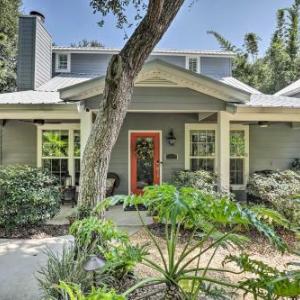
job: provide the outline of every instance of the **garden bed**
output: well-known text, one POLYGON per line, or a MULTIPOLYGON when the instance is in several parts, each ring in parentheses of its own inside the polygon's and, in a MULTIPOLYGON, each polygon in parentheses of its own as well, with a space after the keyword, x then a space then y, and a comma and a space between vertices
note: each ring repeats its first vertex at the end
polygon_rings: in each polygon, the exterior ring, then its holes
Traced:
POLYGON ((68 235, 69 225, 48 225, 43 225, 28 227, 19 227, 15 228, 9 232, 3 228, 0 227, 0 238, 19 239, 40 239, 52 237, 56 237, 61 236, 68 235))

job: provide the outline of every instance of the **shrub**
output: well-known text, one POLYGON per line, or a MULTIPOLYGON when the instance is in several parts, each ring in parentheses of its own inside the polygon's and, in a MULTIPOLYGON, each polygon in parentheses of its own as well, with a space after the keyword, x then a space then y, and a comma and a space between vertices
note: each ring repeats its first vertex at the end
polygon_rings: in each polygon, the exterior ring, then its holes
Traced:
POLYGON ((10 166, 0 168, 0 225, 8 229, 18 226, 22 226, 38 224, 54 216, 59 209, 60 195, 59 186, 55 177, 40 169, 34 168, 27 166, 10 166))
POLYGON ((263 172, 255 173, 250 177, 249 182, 247 189, 249 195, 257 199, 261 202, 267 203, 284 215, 290 221, 295 224, 300 225, 300 175, 292 170, 286 170, 284 171, 277 171, 263 172))
POLYGON ((209 192, 213 192, 216 190, 217 180, 216 175, 210 172, 204 170, 192 171, 183 170, 176 172, 173 178, 173 183, 177 188, 186 187, 190 187, 202 190, 209 192))
POLYGON ((92 275, 84 270, 83 266, 86 260, 87 256, 82 253, 80 256, 77 256, 76 248, 69 246, 65 245, 63 249, 62 253, 57 253, 50 250, 46 251, 46 255, 48 256, 48 260, 47 265, 43 266, 38 273, 38 281, 41 288, 43 292, 45 299, 61 300, 66 299, 62 293, 55 286, 60 284, 61 281, 70 282, 75 282, 80 285, 81 289, 84 291, 90 290, 92 283, 92 275))

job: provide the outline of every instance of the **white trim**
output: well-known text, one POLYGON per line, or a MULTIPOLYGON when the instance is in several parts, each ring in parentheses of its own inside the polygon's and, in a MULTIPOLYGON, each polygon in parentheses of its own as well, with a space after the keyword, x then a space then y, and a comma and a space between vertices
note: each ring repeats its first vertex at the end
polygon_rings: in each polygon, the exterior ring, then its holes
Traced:
POLYGON ((189 156, 190 150, 190 139, 189 141, 190 136, 189 132, 192 130, 214 130, 215 132, 215 154, 213 158, 215 162, 214 168, 216 173, 218 169, 217 161, 218 139, 217 124, 205 123, 191 123, 189 124, 185 124, 185 169, 188 170, 190 169, 190 154, 189 156))
MULTIPOLYGON (((147 132, 152 133, 159 133, 160 137, 160 161, 161 163, 163 158, 162 149, 162 130, 128 130, 128 193, 130 196, 131 192, 131 133, 147 132)), ((163 164, 160 164, 160 184, 162 183, 162 179, 163 173, 162 168, 163 170, 163 164)))
MULTIPOLYGON (((218 154, 220 150, 219 143, 219 139, 218 124, 216 123, 213 124, 209 123, 191 123, 189 124, 185 124, 185 151, 184 155, 185 159, 185 169, 190 170, 190 142, 189 137, 190 139, 190 133, 189 135, 190 130, 215 130, 215 146, 216 152, 214 157, 215 161, 215 173, 219 173, 218 158, 218 154)), ((244 190, 247 184, 249 176, 249 125, 235 124, 230 124, 230 130, 244 130, 245 134, 245 146, 244 169, 244 185, 230 185, 235 190, 244 190)))
POLYGON ((75 183, 75 166, 74 159, 79 158, 74 156, 74 130, 80 130, 80 124, 71 124, 73 123, 68 124, 64 123, 66 124, 51 124, 37 125, 37 167, 41 168, 42 166, 42 131, 45 130, 68 130, 69 139, 68 148, 68 169, 69 173, 72 177, 72 182, 75 183))
POLYGON ((60 73, 70 73, 71 69, 71 53, 69 52, 56 52, 55 55, 55 72, 60 73), (59 56, 61 55, 67 55, 67 69, 60 69, 59 66, 59 56))
POLYGON ((233 190, 245 190, 248 181, 249 175, 249 171, 250 167, 249 166, 249 125, 235 124, 231 124, 230 126, 230 130, 242 130, 244 131, 245 145, 245 154, 242 158, 244 159, 244 184, 240 185, 233 184, 231 186, 233 190))

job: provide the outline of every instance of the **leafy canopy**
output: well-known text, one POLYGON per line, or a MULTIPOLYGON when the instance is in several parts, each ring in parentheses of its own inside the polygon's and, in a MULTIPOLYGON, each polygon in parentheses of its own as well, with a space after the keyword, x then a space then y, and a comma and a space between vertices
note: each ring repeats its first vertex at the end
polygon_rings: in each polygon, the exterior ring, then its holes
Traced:
POLYGON ((299 10, 300 0, 295 0, 291 7, 278 10, 277 15, 277 25, 274 31, 269 47, 262 57, 258 57, 259 51, 259 44, 260 38, 254 33, 245 33, 243 47, 241 48, 234 45, 219 33, 214 31, 208 31, 208 33, 214 36, 222 49, 228 51, 232 51, 237 54, 234 60, 233 76, 265 93, 272 94, 280 90, 296 80, 300 77, 300 63, 299 40, 299 10))

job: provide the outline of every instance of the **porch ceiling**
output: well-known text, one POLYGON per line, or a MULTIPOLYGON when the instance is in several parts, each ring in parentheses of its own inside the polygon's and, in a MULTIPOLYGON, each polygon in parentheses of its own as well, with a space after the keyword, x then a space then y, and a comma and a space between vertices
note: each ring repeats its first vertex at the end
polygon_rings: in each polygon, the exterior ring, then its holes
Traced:
MULTIPOLYGON (((188 88, 230 103, 247 103, 250 99, 250 92, 237 88, 220 81, 204 75, 195 73, 180 67, 165 62, 157 59, 145 64, 145 65, 135 81, 135 87, 161 87, 184 88, 188 88)), ((102 94, 103 92, 105 81, 105 76, 101 76, 87 81, 63 88, 59 90, 61 99, 71 101, 78 101, 93 97, 102 94)))

